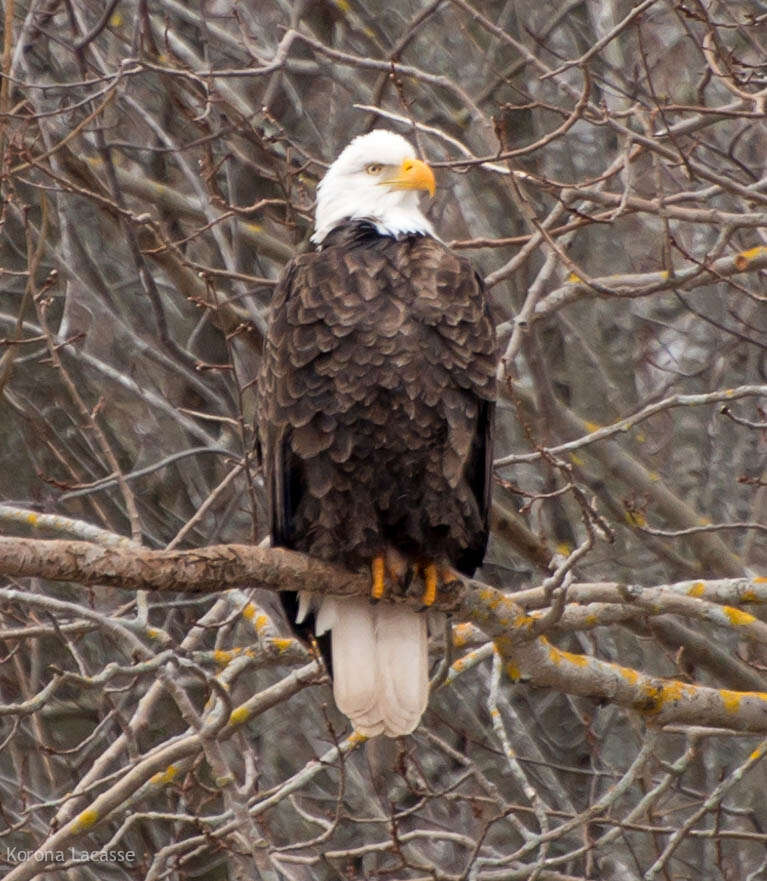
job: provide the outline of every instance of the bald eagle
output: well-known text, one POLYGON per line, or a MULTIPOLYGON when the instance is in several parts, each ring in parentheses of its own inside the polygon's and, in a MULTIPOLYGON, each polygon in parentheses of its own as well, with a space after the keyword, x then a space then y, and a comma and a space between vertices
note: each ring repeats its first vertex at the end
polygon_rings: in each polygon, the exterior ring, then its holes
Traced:
MULTIPOLYGON (((402 136, 382 129, 353 139, 332 164, 318 187, 313 251, 296 256, 286 268, 275 291, 258 388, 258 428, 273 543, 357 570, 371 568, 372 599, 380 599, 390 589, 403 589, 415 575, 426 606, 433 602, 437 588, 459 572, 470 576, 482 562, 488 538, 497 347, 482 282, 468 261, 451 252, 437 237, 419 206, 419 191, 435 192, 434 174, 402 136)), ((427 623, 423 612, 382 600, 303 595, 293 606, 300 624, 311 609, 318 636, 329 631, 335 703, 361 734, 397 736, 411 732, 418 724, 428 701, 427 623)))

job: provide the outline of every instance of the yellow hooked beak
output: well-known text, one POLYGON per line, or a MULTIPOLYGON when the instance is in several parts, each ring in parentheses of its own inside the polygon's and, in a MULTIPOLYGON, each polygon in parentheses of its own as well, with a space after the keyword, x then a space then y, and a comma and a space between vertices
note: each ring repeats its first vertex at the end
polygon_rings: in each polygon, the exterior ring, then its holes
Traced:
POLYGON ((402 163, 394 176, 382 181, 394 189, 411 189, 428 191, 430 196, 434 196, 436 186, 434 174, 429 165, 417 158, 407 158, 402 163))

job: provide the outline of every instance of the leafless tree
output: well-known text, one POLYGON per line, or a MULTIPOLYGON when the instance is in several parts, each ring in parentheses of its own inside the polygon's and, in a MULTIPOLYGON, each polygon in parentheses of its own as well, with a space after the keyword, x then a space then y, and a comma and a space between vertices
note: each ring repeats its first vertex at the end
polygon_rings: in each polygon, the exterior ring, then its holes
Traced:
POLYGON ((759 609, 767 600, 767 10, 758 0, 403 0, 258 0, 4 0, 0 96, 0 451, 0 870, 9 881, 42 877, 82 879, 314 879, 602 881, 766 878, 767 626, 759 609), (265 546, 264 505, 254 450, 253 386, 271 293, 284 263, 309 243, 315 183, 349 137, 379 125, 406 133, 438 172, 438 194, 429 212, 442 237, 473 260, 491 292, 503 352, 493 534, 484 570, 441 601, 452 627, 434 632, 432 696, 424 722, 410 738, 364 741, 335 710, 321 662, 289 634, 274 591, 299 587, 358 594, 366 578, 265 546))

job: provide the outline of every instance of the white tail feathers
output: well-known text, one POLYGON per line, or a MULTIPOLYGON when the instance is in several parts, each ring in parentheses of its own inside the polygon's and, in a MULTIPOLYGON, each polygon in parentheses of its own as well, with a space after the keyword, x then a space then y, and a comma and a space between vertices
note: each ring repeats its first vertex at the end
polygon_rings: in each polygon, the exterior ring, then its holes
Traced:
POLYGON ((367 598, 348 598, 324 597, 320 603, 316 624, 317 636, 331 629, 334 696, 338 708, 349 717, 356 730, 369 737, 382 733, 393 737, 411 733, 418 724, 428 702, 428 638, 426 616, 405 607, 384 602, 373 606, 367 598))

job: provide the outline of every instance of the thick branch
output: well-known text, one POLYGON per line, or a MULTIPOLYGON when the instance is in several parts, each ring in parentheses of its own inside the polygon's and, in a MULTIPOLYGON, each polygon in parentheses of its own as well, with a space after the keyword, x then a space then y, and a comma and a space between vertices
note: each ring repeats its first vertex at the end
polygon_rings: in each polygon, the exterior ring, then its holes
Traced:
POLYGON ((0 537, 0 574, 11 576, 37 576, 56 581, 74 581, 87 585, 97 584, 133 590, 170 591, 196 593, 212 592, 257 582, 260 587, 276 590, 315 590, 321 593, 349 594, 364 593, 369 587, 368 578, 289 550, 236 544, 212 546, 191 550, 162 551, 99 545, 81 541, 45 540, 0 537))
MULTIPOLYGON (((592 657, 562 651, 536 635, 535 621, 513 598, 496 589, 477 582, 466 581, 442 595, 435 607, 477 624, 494 641, 510 677, 580 695, 608 699, 644 713, 657 724, 702 722, 744 730, 767 731, 767 693, 717 689, 661 679, 592 657)), ((249 583, 273 590, 304 590, 341 595, 365 594, 370 588, 367 574, 352 573, 294 551, 243 545, 223 545, 183 551, 152 551, 141 548, 105 547, 78 541, 51 541, 2 537, 0 541, 0 575, 31 576, 139 590, 202 592, 221 590, 249 583)), ((725 611, 721 618, 737 627, 751 623, 725 611)), ((20 591, 4 589, 0 595, 16 600, 23 596, 20 591)), ((763 580, 755 577, 752 587, 756 593, 763 580)), ((693 598, 705 591, 689 591, 693 598)))

